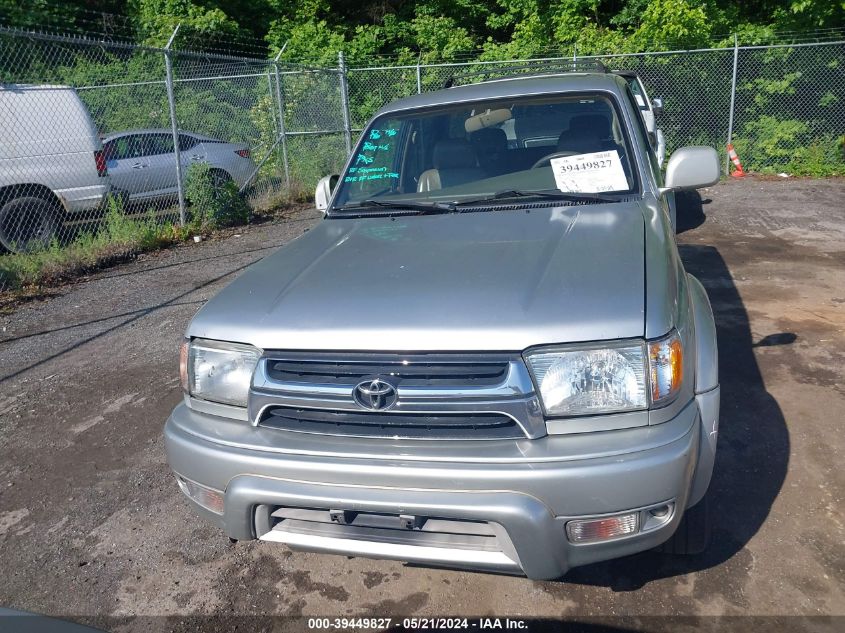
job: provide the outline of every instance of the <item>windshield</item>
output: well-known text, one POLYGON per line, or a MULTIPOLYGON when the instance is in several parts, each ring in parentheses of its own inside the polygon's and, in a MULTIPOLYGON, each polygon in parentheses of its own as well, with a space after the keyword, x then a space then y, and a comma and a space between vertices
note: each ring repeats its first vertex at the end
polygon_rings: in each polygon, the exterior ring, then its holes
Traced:
POLYGON ((552 196, 630 193, 636 190, 637 183, 625 128, 613 99, 601 94, 569 94, 563 95, 509 99, 482 103, 458 104, 418 111, 385 115, 375 120, 364 132, 348 169, 341 179, 333 204, 334 211, 366 206, 397 206, 404 201, 418 205, 472 201, 495 197, 538 195, 552 196))

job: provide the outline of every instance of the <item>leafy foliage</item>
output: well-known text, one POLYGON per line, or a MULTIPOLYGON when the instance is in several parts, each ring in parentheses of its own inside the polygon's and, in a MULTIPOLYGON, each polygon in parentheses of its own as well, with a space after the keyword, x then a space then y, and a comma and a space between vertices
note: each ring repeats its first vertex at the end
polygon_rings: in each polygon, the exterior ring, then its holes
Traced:
POLYGON ((191 227, 195 232, 248 223, 250 216, 250 208, 241 196, 235 183, 230 179, 220 180, 222 174, 217 173, 206 163, 193 163, 188 170, 185 182, 185 195, 190 203, 191 227))
POLYGON ((792 31, 845 26, 845 0, 747 0, 739 4, 722 0, 397 0, 141 0, 65 0, 60 5, 53 0, 30 0, 24 8, 18 0, 0 0, 0 12, 6 23, 30 27, 76 20, 84 25, 92 20, 91 10, 124 14, 142 41, 159 46, 166 42, 176 24, 181 24, 180 34, 194 44, 210 46, 238 35, 264 39, 274 53, 287 42, 284 59, 324 64, 335 62, 338 50, 344 50, 353 64, 376 55, 387 55, 402 61, 450 61, 481 50, 489 58, 526 57, 553 48, 577 47, 582 54, 689 48, 703 45, 726 33, 737 33, 745 44, 770 42, 774 31, 792 31))

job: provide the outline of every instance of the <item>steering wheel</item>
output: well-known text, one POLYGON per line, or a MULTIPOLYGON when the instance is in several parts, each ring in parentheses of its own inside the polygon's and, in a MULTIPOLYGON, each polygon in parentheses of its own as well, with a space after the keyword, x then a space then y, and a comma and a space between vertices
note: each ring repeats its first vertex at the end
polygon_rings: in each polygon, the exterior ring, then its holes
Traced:
POLYGON ((535 169, 540 167, 554 158, 570 156, 577 155, 579 152, 571 151, 557 151, 544 156, 535 162, 531 167, 531 169, 535 169))

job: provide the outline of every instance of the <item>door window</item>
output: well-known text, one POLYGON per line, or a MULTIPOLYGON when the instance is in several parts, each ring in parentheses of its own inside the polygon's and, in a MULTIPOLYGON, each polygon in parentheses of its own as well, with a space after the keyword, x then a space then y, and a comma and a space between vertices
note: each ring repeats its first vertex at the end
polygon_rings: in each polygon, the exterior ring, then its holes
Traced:
POLYGON ((174 152, 172 135, 166 134, 150 134, 144 136, 144 156, 151 156, 163 154, 171 154, 174 152))
POLYGON ((107 160, 123 160, 141 157, 143 153, 139 135, 127 135, 112 140, 104 145, 105 156, 107 160))
POLYGON ((633 78, 628 80, 628 85, 635 100, 638 108, 642 111, 648 111, 649 107, 647 101, 647 97, 640 83, 638 78, 633 78))
POLYGON ((198 139, 192 136, 185 134, 179 134, 179 147, 180 151, 186 151, 194 147, 198 143, 198 139))

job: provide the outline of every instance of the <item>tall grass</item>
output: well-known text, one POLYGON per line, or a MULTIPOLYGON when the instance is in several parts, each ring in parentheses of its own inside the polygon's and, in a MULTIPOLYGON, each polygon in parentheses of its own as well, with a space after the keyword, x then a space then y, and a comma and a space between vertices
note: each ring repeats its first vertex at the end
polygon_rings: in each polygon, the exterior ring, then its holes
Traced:
POLYGON ((127 259, 139 253, 163 247, 185 239, 188 231, 171 223, 161 223, 152 212, 140 218, 127 216, 117 201, 111 200, 102 222, 96 230, 80 233, 71 243, 62 243, 55 238, 47 245, 24 252, 0 256, 0 291, 50 284, 127 259))

